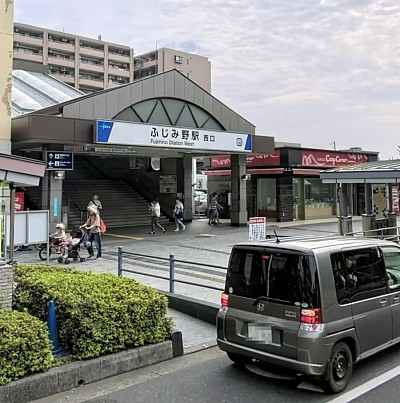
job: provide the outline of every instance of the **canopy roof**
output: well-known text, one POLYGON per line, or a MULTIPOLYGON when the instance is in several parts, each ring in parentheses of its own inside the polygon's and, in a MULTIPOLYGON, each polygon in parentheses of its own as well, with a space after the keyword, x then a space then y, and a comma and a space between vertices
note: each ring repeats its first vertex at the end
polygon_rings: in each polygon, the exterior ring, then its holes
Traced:
POLYGON ((340 167, 324 171, 320 171, 320 177, 324 183, 396 183, 400 182, 400 159, 388 160, 375 161, 349 166, 340 167))

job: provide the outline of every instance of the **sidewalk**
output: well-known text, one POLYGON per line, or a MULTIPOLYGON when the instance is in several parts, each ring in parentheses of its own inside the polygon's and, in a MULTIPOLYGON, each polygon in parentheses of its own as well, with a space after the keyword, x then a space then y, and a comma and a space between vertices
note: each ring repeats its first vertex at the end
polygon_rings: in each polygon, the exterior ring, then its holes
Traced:
MULTIPOLYGON (((103 248, 103 259, 88 260, 84 262, 71 262, 70 266, 85 271, 94 271, 100 273, 110 273, 117 274, 117 248, 122 245, 123 251, 141 254, 147 256, 168 258, 170 254, 174 254, 175 259, 187 262, 194 262, 219 266, 221 268, 195 267, 185 263, 176 264, 176 278, 178 279, 211 285, 222 289, 224 286, 226 269, 231 249, 235 243, 248 240, 248 227, 231 227, 228 220, 223 220, 222 224, 218 226, 208 225, 208 219, 197 219, 187 225, 185 231, 174 232, 175 227, 172 223, 166 225, 167 232, 164 234, 160 231, 150 236, 148 227, 131 227, 112 229, 102 236, 103 248)), ((214 326, 177 311, 169 309, 169 314, 173 319, 176 326, 182 331, 185 353, 200 350, 215 343, 215 330, 214 326)), ((267 223, 267 235, 273 235, 276 230, 277 236, 322 235, 328 235, 337 232, 337 218, 331 219, 289 222, 285 223, 267 223)), ((123 268, 161 276, 168 276, 169 270, 169 261, 156 261, 152 259, 126 256, 123 260, 123 268)), ((221 292, 214 290, 176 283, 175 288, 175 293, 219 304, 221 292)), ((168 291, 168 281, 137 274, 125 273, 124 275, 132 277, 143 283, 164 291, 168 291)), ((16 252, 14 258, 19 263, 43 263, 38 256, 38 251, 32 247, 30 251, 22 252, 16 252)), ((361 229, 361 220, 356 216, 353 220, 354 231, 361 229)), ((58 255, 51 255, 50 264, 60 265, 57 261, 58 255)), ((81 253, 85 258, 88 252, 82 248, 81 253)))

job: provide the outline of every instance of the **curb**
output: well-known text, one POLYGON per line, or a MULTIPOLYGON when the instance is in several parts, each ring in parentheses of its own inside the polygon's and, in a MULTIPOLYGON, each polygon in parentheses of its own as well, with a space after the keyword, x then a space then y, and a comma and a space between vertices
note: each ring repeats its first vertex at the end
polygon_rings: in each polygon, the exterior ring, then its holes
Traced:
POLYGON ((85 361, 78 361, 53 368, 48 371, 23 378, 0 387, 0 402, 5 403, 25 403, 91 383, 110 377, 164 361, 169 360, 179 355, 183 352, 181 332, 176 330, 171 335, 171 339, 158 344, 144 346, 108 355, 85 361))
POLYGON ((167 305, 171 308, 206 322, 211 324, 216 325, 216 319, 218 311, 220 306, 214 303, 185 296, 179 294, 171 293, 165 291, 159 290, 159 292, 167 296, 169 304, 167 305))

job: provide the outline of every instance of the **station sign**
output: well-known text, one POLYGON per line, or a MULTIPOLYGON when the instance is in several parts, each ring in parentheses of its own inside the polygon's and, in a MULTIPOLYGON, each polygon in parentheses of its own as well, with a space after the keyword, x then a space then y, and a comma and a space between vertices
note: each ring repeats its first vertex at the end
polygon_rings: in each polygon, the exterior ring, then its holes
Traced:
POLYGON ((230 132, 177 127, 162 125, 147 124, 131 122, 97 120, 95 126, 95 143, 158 148, 168 149, 167 148, 187 150, 192 152, 201 151, 223 151, 233 153, 250 153, 252 150, 252 134, 247 134, 230 132))
POLYGON ((46 158, 47 170, 57 170, 62 171, 69 170, 73 170, 73 154, 74 153, 70 152, 50 151, 46 151, 46 158))

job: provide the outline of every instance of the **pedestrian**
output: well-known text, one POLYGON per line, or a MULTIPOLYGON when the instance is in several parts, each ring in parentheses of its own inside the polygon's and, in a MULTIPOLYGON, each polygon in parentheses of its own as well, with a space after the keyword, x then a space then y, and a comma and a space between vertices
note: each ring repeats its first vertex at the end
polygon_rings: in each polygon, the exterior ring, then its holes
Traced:
POLYGON ((58 223, 56 226, 56 232, 50 235, 50 239, 52 239, 52 245, 55 246, 56 251, 57 255, 61 253, 60 244, 66 237, 65 228, 63 223, 58 223))
POLYGON ((186 227, 182 222, 183 216, 184 207, 180 199, 178 198, 177 197, 175 207, 173 211, 173 215, 175 219, 175 223, 176 227, 175 232, 178 232, 181 225, 183 231, 185 231, 186 227))
POLYGON ((90 206, 94 206, 97 208, 97 212, 100 216, 100 214, 102 210, 103 209, 102 204, 100 200, 98 195, 97 194, 93 194, 92 196, 92 200, 89 201, 87 208, 92 207, 90 206))
POLYGON ((160 225, 158 219, 159 221, 160 213, 161 215, 160 206, 158 201, 157 199, 150 203, 149 207, 149 211, 151 216, 151 230, 150 234, 155 234, 155 230, 154 232, 155 227, 157 227, 161 229, 164 234, 166 231, 164 227, 160 225))
POLYGON ((209 212, 209 219, 208 224, 210 225, 214 224, 218 224, 220 223, 218 210, 223 208, 218 202, 218 193, 214 192, 211 199, 210 203, 209 212))
POLYGON ((93 205, 88 207, 89 216, 85 224, 84 224, 79 227, 80 229, 84 228, 89 231, 89 235, 87 241, 87 247, 90 258, 94 256, 93 247, 93 241, 95 242, 97 251, 97 259, 102 259, 102 246, 101 242, 100 221, 100 217, 96 206, 93 205))

